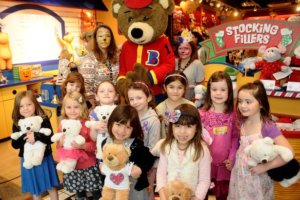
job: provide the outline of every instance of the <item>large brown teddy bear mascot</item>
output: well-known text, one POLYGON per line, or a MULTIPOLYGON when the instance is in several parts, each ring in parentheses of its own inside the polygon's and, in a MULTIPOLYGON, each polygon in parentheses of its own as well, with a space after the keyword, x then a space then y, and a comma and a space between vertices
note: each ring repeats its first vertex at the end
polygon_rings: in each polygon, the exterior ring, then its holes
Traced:
POLYGON ((119 28, 128 40, 123 44, 120 56, 120 69, 117 86, 117 87, 122 96, 129 81, 125 80, 126 76, 134 81, 137 80, 141 80, 150 83, 157 100, 161 100, 162 88, 161 86, 167 73, 175 69, 175 58, 169 40, 164 34, 168 24, 168 15, 171 15, 174 8, 174 4, 173 0, 112 0, 113 15, 118 21, 119 28))

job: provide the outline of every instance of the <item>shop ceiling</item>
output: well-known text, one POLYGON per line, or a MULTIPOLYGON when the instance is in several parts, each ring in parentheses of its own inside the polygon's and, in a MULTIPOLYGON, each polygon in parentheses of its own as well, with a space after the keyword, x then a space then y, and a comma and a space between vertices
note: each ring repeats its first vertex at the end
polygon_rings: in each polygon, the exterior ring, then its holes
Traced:
POLYGON ((202 5, 207 6, 216 11, 224 8, 229 9, 243 13, 244 16, 261 16, 270 15, 270 13, 272 13, 278 15, 296 14, 300 14, 300 12, 296 10, 297 5, 299 8, 300 4, 300 0, 174 0, 177 5, 179 5, 181 1, 197 1, 202 4, 202 5), (220 6, 216 6, 218 3, 220 6))

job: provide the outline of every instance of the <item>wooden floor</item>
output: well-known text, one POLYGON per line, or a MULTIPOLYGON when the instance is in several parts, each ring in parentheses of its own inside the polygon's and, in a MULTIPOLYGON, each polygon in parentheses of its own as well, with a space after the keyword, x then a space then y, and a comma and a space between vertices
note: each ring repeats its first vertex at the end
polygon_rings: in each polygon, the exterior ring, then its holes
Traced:
MULTIPOLYGON (((11 146, 11 141, 9 140, 4 142, 0 142, 0 200, 31 200, 31 194, 22 194, 21 189, 20 166, 20 159, 18 156, 18 150, 13 149, 11 146)), ((70 199, 74 199, 69 197, 73 195, 62 189, 63 190, 59 190, 59 199, 61 200, 70 199)), ((49 200, 49 196, 45 196, 42 200, 49 200)), ((215 198, 210 195, 209 200, 215 200, 215 198)), ((59 179, 62 180, 62 176, 59 172, 59 179)))

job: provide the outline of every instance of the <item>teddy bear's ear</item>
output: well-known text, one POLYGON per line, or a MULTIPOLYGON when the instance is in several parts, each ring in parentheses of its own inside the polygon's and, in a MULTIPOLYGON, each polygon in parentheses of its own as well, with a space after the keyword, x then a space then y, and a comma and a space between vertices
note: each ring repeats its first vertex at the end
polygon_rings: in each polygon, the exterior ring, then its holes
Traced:
POLYGON ((80 121, 78 120, 76 120, 76 123, 77 127, 81 129, 82 127, 82 125, 80 121))
POLYGON ((43 120, 41 116, 36 116, 35 118, 40 124, 44 121, 43 120))
POLYGON ((263 45, 259 47, 258 52, 260 53, 264 53, 267 48, 267 46, 265 45, 263 45))
POLYGON ((18 126, 21 126, 24 120, 25 119, 19 119, 18 124, 18 126))
POLYGON ((270 144, 270 145, 274 143, 273 141, 274 140, 269 137, 265 137, 264 139, 263 137, 263 142, 266 144, 270 144))
POLYGON ((175 5, 174 1, 172 0, 158 0, 159 4, 164 8, 168 15, 171 15, 173 12, 175 5))
POLYGON ((284 54, 286 51, 286 47, 284 45, 280 44, 278 44, 278 49, 281 54, 284 54))
POLYGON ((112 3, 112 5, 113 17, 117 18, 118 17, 118 13, 120 9, 123 4, 123 0, 113 0, 112 3))

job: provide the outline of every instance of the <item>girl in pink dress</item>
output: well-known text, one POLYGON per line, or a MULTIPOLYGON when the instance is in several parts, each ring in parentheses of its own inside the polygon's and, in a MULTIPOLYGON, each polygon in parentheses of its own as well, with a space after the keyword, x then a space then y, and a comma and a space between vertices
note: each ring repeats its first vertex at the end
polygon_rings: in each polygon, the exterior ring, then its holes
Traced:
POLYGON ((236 123, 236 113, 234 110, 234 102, 232 85, 231 80, 227 73, 219 71, 212 74, 208 81, 207 90, 204 106, 200 111, 203 127, 207 130, 209 134, 203 136, 209 147, 212 157, 211 169, 212 187, 212 191, 217 200, 223 200, 227 198, 229 185, 230 175, 234 160, 234 159, 238 144, 238 131, 236 123))
POLYGON ((245 84, 238 90, 238 101, 237 103, 239 114, 241 118, 240 145, 236 155, 236 160, 231 175, 228 199, 231 200, 254 200, 252 199, 261 200, 274 200, 274 191, 273 182, 266 172, 271 169, 279 167, 285 164, 281 157, 279 156, 272 161, 267 163, 260 164, 255 167, 249 167, 247 163, 249 157, 245 154, 244 149, 256 139, 266 137, 271 137, 276 145, 284 146, 293 151, 292 147, 287 140, 278 129, 273 121, 271 121, 270 112, 270 108, 266 92, 262 83, 258 80, 251 83, 245 84))

